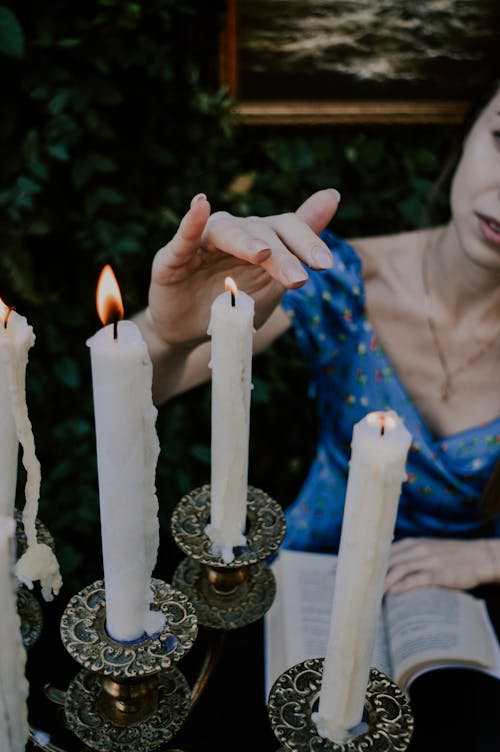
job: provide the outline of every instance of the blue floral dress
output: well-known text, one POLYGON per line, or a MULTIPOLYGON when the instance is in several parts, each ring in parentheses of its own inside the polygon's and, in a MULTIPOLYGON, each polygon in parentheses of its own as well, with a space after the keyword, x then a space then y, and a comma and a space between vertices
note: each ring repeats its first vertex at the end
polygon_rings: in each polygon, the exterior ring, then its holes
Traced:
POLYGON ((301 288, 286 293, 281 304, 291 317, 296 339, 312 373, 312 388, 318 404, 319 438, 316 455, 298 498, 286 511, 287 531, 283 547, 304 550, 337 552, 339 543, 353 426, 370 411, 392 409, 400 415, 414 439, 407 460, 407 480, 403 485, 395 532, 395 536, 470 537, 497 534, 498 520, 486 525, 478 510, 478 498, 500 455, 500 416, 485 424, 439 439, 432 435, 402 384, 380 344, 366 315, 364 286, 360 259, 350 244, 326 231, 323 236, 334 254, 334 266, 330 271, 311 272, 308 282, 301 288))

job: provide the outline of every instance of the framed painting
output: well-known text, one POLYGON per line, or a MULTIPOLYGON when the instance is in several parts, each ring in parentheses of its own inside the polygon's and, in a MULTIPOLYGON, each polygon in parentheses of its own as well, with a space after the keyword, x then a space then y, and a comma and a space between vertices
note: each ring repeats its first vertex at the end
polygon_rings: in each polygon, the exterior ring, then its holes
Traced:
POLYGON ((246 0, 223 0, 224 7, 219 60, 220 80, 235 99, 242 123, 249 125, 387 123, 456 123, 477 91, 498 67, 498 51, 500 47, 500 3, 489 0, 430 0, 417 4, 411 0, 246 0))

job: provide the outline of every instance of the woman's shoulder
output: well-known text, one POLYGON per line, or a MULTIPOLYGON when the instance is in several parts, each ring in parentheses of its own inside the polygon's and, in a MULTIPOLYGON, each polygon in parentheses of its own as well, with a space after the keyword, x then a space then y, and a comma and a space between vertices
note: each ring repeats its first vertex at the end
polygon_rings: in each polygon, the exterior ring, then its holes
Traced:
POLYGON ((362 292, 361 299, 364 299, 365 288, 375 282, 383 284, 385 288, 399 285, 413 275, 427 234, 426 230, 412 231, 375 236, 358 237, 346 239, 327 229, 321 236, 332 252, 334 262, 332 270, 314 275, 314 284, 320 287, 331 286, 349 289, 357 295, 362 292))
POLYGON ((415 256, 419 254, 426 241, 429 230, 414 230, 377 236, 357 237, 347 241, 359 257, 362 265, 364 279, 368 280, 375 276, 384 276, 392 272, 405 274, 409 265, 415 256))

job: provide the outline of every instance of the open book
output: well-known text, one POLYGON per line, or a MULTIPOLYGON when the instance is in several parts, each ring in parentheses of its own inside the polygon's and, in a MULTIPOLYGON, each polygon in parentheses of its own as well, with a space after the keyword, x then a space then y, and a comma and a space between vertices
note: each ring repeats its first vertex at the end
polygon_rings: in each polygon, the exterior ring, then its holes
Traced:
MULTIPOLYGON (((384 599, 379 621, 372 664, 394 680, 406 692, 412 680, 425 671, 441 666, 469 667, 484 671, 500 678, 500 649, 484 602, 466 593, 456 590, 432 587, 425 587, 400 594, 388 593, 384 599)), ((265 641, 266 698, 277 677, 288 668, 306 659, 325 656, 328 638, 337 557, 332 555, 281 550, 272 567, 276 579, 277 589, 275 600, 264 619, 265 641)))

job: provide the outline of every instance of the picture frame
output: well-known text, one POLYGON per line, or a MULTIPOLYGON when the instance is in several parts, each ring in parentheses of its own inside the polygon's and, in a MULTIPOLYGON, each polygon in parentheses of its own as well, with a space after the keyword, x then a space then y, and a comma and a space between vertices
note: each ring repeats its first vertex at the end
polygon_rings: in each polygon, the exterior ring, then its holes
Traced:
POLYGON ((247 126, 261 125, 428 124, 457 124, 496 63, 500 39, 500 5, 489 0, 447 0, 444 13, 442 2, 431 0, 419 6, 404 0, 359 0, 356 4, 335 0, 320 0, 314 3, 298 3, 291 0, 224 0, 219 49, 219 80, 235 101, 240 122, 247 126))

